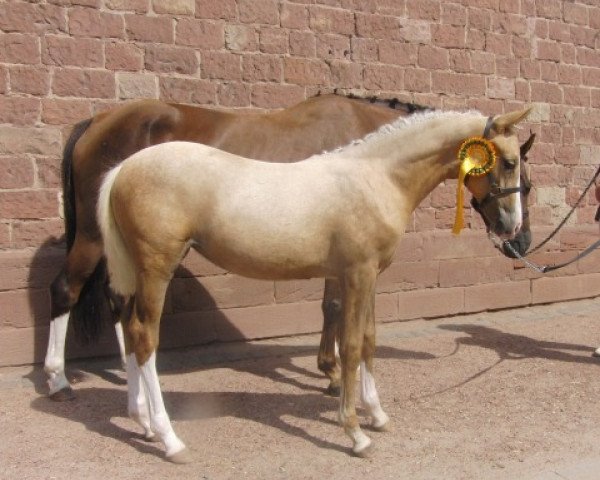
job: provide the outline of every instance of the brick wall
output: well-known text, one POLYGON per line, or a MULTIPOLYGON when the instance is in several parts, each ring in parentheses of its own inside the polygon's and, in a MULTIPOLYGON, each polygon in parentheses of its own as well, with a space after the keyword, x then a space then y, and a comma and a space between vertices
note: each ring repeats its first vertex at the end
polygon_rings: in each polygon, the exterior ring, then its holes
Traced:
MULTIPOLYGON (((0 337, 0 364, 39 362, 45 351, 49 313, 48 286, 62 262, 59 173, 61 149, 71 124, 124 101, 145 97, 219 107, 272 109, 288 106, 320 91, 336 88, 359 94, 399 98, 446 109, 476 108, 489 115, 532 103, 536 112, 522 132, 524 139, 531 129, 539 135, 530 158, 534 205, 531 210, 535 236, 539 240, 572 204, 600 161, 600 12, 598 0, 572 1, 548 0, 294 0, 41 0, 34 2, 10 0, 0 3, 0 337)), ((392 321, 557 301, 600 295, 600 268, 597 255, 544 279, 499 256, 486 240, 480 220, 472 218, 472 227, 456 239, 448 232, 454 213, 455 183, 440 186, 415 213, 414 222, 391 268, 379 279, 378 319, 392 321)), ((256 282, 232 276, 194 255, 185 261, 186 268, 172 284, 167 302, 168 328, 163 344, 169 346, 206 341, 288 334, 319 330, 321 281, 283 282, 256 282)), ((596 206, 590 194, 564 232, 538 260, 559 261, 597 236, 593 218, 596 206)), ((114 351, 114 342, 109 335, 100 346, 86 351, 69 344, 71 356, 114 351)))

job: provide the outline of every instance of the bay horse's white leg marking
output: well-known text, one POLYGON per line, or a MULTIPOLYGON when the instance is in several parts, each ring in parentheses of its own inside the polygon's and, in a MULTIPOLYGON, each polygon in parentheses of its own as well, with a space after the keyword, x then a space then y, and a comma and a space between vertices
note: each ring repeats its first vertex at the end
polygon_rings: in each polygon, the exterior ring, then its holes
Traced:
POLYGON ((128 364, 125 349, 125 343, 123 329, 122 325, 120 321, 115 323, 115 332, 118 342, 122 368, 126 370, 128 364))
POLYGON ((150 425, 150 415, 145 388, 142 382, 141 372, 139 368, 134 354, 130 354, 126 359, 127 384, 128 388, 128 415, 144 429, 144 436, 146 440, 153 441, 155 437, 150 425))
POLYGON ((187 463, 189 454, 184 443, 176 435, 172 427, 169 416, 165 409, 155 364, 156 356, 155 350, 146 362, 140 367, 142 380, 147 391, 150 410, 150 420, 151 430, 157 434, 165 445, 167 458, 176 463, 187 463))
POLYGON ((45 359, 44 369, 48 376, 49 393, 51 397, 62 391, 68 396, 72 397, 71 388, 65 374, 64 368, 65 362, 64 363, 65 342, 69 318, 69 312, 52 319, 50 325, 49 340, 47 352, 45 359))

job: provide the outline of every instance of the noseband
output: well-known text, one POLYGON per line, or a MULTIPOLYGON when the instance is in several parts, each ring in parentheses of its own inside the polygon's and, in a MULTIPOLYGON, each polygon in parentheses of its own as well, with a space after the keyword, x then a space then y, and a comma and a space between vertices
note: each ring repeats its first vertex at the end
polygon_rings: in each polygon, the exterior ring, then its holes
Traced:
MULTIPOLYGON (((489 191, 483 199, 478 200, 474 197, 472 198, 471 203, 474 209, 481 214, 487 224, 489 221, 483 210, 490 202, 507 196, 516 193, 527 192, 530 190, 531 186, 528 180, 524 178, 523 174, 520 175, 520 183, 519 187, 514 187, 504 188, 499 186, 497 179, 492 170, 486 176, 488 180, 490 187, 489 191)), ((484 138, 489 139, 489 135, 493 124, 494 116, 489 116, 483 134, 484 138)), ((523 169, 523 162, 520 158, 520 168, 523 169)))

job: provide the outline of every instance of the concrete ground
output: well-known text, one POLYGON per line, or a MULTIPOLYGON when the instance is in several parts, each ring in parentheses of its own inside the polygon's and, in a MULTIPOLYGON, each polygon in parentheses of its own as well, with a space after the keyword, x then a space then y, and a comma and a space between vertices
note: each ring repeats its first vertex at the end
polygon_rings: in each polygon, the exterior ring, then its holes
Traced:
POLYGON ((238 479, 466 479, 583 480, 600 478, 600 361, 590 355, 600 343, 600 299, 588 300, 434 320, 379 325, 376 377, 382 402, 393 423, 393 430, 384 434, 365 429, 377 445, 370 459, 359 459, 349 455, 350 442, 335 421, 338 400, 322 395, 326 382, 316 368, 316 335, 161 352, 158 361, 165 400, 176 430, 192 451, 195 459, 191 465, 177 466, 164 461, 161 446, 143 441, 135 424, 127 418, 124 375, 114 358, 71 363, 67 372, 75 381, 76 400, 58 404, 45 397, 44 374, 36 367, 0 368, 0 479, 147 479, 151 478, 238 479))

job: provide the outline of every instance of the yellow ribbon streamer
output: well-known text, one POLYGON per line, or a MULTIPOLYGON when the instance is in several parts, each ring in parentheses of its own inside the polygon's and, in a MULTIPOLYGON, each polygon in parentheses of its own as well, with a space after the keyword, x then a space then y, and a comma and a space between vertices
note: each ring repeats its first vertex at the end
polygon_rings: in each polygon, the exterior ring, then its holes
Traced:
POLYGON ((463 210, 464 196, 463 188, 465 184, 465 180, 468 175, 477 176, 487 175, 494 168, 496 161, 496 152, 494 144, 483 137, 471 137, 463 142, 458 153, 458 157, 461 162, 459 170, 457 190, 457 197, 455 221, 452 230, 452 234, 459 234, 464 227, 464 214, 463 210))

